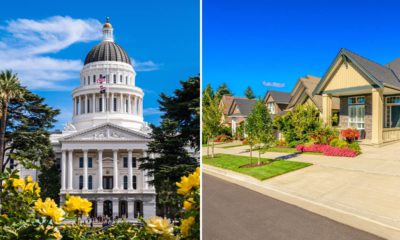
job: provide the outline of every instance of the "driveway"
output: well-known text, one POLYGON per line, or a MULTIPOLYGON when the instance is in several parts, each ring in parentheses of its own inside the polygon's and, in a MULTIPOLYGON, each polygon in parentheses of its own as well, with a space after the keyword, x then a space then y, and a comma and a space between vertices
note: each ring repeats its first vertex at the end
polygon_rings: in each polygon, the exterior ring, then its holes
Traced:
POLYGON ((202 239, 207 240, 238 239, 256 240, 260 239, 279 240, 349 240, 376 240, 383 239, 373 235, 345 225, 297 207, 272 198, 211 176, 207 174, 203 174, 203 195, 202 202, 203 206, 202 239))
MULTIPOLYGON (((309 167, 257 183, 262 188, 267 188, 271 187, 292 195, 309 201, 336 209, 355 216, 375 222, 378 225, 394 229, 400 233, 400 143, 396 143, 378 148, 369 146, 363 146, 361 155, 355 158, 351 158, 331 157, 305 154, 269 153, 261 155, 267 158, 280 158, 313 163, 314 165, 309 167)), ((250 155, 246 152, 247 146, 243 146, 232 148, 215 148, 217 153, 221 153, 243 155, 250 155)))

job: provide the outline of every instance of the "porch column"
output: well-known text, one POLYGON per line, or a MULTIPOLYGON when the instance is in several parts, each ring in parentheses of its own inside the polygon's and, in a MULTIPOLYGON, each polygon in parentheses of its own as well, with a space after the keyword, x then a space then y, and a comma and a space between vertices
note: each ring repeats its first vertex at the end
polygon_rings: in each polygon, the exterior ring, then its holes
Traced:
POLYGON ((113 190, 118 190, 118 176, 119 178, 118 173, 118 150, 113 150, 113 175, 114 179, 113 177, 114 183, 113 190))
POLYGON ((86 93, 85 95, 85 104, 84 102, 85 107, 84 105, 85 114, 89 113, 88 110, 88 97, 86 93))
POLYGON ((119 199, 117 198, 112 198, 112 206, 113 214, 112 214, 114 218, 117 216, 119 216, 119 199))
POLYGON ((123 95, 124 94, 120 93, 120 113, 123 113, 124 112, 123 103, 123 95))
POLYGON ((81 190, 88 190, 88 150, 84 149, 83 152, 83 162, 84 160, 83 165, 83 189, 81 190))
POLYGON ((68 153, 68 190, 73 190, 73 171, 72 173, 73 169, 73 150, 69 150, 68 153))
POLYGON ((383 89, 377 89, 373 88, 372 91, 372 130, 371 143, 374 144, 382 144, 383 142, 383 107, 384 103, 383 98, 383 89))
POLYGON ((61 190, 64 191, 65 191, 66 187, 66 178, 65 180, 66 174, 66 150, 62 150, 61 168, 61 190))
POLYGON ((104 211, 103 208, 104 202, 104 198, 98 198, 96 199, 97 205, 97 216, 103 216, 104 211))
POLYGON ((132 150, 128 150, 128 190, 133 190, 132 177, 133 179, 132 166, 132 150))
POLYGON ((322 97, 322 108, 323 106, 322 116, 324 124, 328 126, 331 126, 332 107, 332 95, 328 94, 323 94, 322 97))
POLYGON ((130 219, 134 219, 134 198, 128 198, 127 201, 128 206, 127 217, 130 219))
POLYGON ((100 94, 100 95, 102 98, 102 111, 104 114, 106 107, 105 102, 106 94, 100 94))
POLYGON ((134 112, 133 113, 134 115, 138 115, 137 108, 137 98, 138 97, 134 96, 134 103, 133 110, 134 112))
POLYGON ((77 115, 76 114, 76 108, 75 110, 76 106, 76 100, 74 96, 73 99, 73 116, 77 115))
POLYGON ((98 177, 98 191, 102 191, 103 189, 103 167, 102 163, 103 159, 102 155, 103 151, 102 149, 100 150, 98 150, 98 175, 97 173, 98 177))
POLYGON ((132 113, 131 109, 132 111, 131 106, 131 95, 128 94, 128 114, 131 114, 132 113))

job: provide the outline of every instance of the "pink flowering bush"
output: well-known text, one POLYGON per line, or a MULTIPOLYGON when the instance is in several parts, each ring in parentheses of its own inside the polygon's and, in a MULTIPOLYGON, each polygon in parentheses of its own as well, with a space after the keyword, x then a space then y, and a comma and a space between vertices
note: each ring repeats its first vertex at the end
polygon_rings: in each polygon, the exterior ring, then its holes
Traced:
POLYGON ((353 157, 357 156, 358 153, 352 149, 351 149, 347 147, 341 148, 328 145, 324 144, 315 144, 308 146, 300 145, 296 146, 296 150, 300 152, 318 152, 322 153, 326 156, 336 156, 349 157, 353 157))

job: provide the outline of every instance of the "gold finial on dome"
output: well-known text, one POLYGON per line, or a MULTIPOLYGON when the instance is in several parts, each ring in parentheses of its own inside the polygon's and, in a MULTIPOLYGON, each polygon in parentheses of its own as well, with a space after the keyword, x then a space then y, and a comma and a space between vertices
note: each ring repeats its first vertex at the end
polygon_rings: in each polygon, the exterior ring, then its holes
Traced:
POLYGON ((112 28, 112 25, 110 23, 110 18, 108 17, 106 17, 106 22, 103 26, 103 28, 112 28))

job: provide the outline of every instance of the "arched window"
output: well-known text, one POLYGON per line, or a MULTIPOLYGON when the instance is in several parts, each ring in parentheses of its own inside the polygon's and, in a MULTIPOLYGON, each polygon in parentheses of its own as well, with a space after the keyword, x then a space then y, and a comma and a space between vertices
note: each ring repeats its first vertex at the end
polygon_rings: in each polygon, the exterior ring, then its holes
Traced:
POLYGON ((93 179, 92 175, 89 175, 88 178, 88 189, 91 189, 89 190, 93 189, 93 179))
POLYGON ((129 158, 125 157, 123 159, 123 168, 128 168, 128 159, 129 158))
POLYGON ((121 75, 120 75, 120 82, 121 84, 123 80, 123 76, 121 75))
POLYGON ((123 185, 124 189, 128 189, 128 178, 129 177, 125 176, 123 178, 123 185))
POLYGON ((88 79, 87 84, 90 85, 90 76, 88 76, 88 79))
POLYGON ((127 114, 129 110, 129 103, 128 99, 126 99, 125 104, 125 110, 127 114))
POLYGON ((106 82, 109 83, 109 75, 106 75, 106 82))
POLYGON ((91 101, 89 97, 87 100, 87 113, 90 113, 91 109, 90 107, 91 105, 91 101))
POLYGON ((135 175, 134 177, 133 175, 132 180, 133 189, 136 189, 137 187, 137 179, 135 175))
POLYGON ((117 77, 115 73, 113 76, 113 82, 115 85, 117 81, 117 77))
POLYGON ((93 75, 93 83, 97 82, 96 81, 96 75, 93 75))
POLYGON ((83 175, 79 176, 79 189, 82 189, 83 187, 83 176, 81 176, 83 175))
POLYGON ((83 85, 86 85, 86 78, 84 77, 83 81, 83 85))

